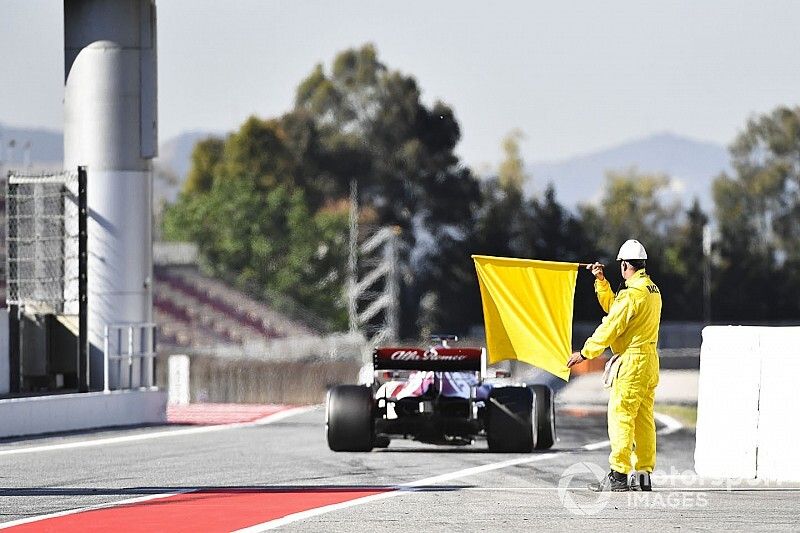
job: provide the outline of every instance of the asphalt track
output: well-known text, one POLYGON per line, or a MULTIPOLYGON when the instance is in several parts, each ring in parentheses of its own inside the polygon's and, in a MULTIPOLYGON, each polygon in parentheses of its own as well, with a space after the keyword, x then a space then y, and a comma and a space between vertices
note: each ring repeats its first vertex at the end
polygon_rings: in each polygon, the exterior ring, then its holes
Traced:
POLYGON ((593 409, 563 408, 558 411, 558 441, 551 451, 529 454, 491 454, 482 443, 469 447, 435 447, 413 442, 393 441, 389 448, 368 453, 335 453, 328 451, 323 434, 323 411, 318 408, 307 411, 282 413, 258 423, 211 427, 134 428, 57 436, 0 443, 0 527, 11 526, 9 531, 198 531, 265 530, 346 532, 402 530, 421 531, 636 530, 674 529, 797 530, 800 511, 800 487, 703 480, 685 473, 691 472, 694 437, 692 430, 662 427, 658 447, 658 469, 666 473, 655 478, 656 492, 595 495, 584 488, 594 477, 594 470, 605 470, 607 457, 605 416, 593 409), (100 506, 94 511, 73 511, 100 506), (64 516, 38 519, 56 513, 64 516))

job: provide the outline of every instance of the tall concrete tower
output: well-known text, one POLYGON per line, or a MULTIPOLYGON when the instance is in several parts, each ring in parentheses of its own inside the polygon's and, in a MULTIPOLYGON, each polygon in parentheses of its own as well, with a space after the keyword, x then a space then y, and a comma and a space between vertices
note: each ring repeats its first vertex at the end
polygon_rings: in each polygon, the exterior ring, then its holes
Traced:
POLYGON ((152 318, 152 159, 157 154, 156 10, 154 0, 64 0, 65 54, 65 126, 64 130, 65 168, 73 169, 82 164, 88 168, 88 330, 90 345, 90 386, 94 391, 103 388, 103 338, 105 326, 109 324, 150 322, 152 318))

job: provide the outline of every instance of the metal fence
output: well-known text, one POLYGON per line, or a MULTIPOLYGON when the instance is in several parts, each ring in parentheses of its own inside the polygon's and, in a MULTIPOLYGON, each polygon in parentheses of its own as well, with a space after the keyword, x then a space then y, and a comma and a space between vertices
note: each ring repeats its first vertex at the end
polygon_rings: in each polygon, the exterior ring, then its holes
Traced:
POLYGON ((125 323, 123 324, 110 324, 104 327, 104 391, 149 388, 154 386, 154 362, 156 355, 156 323, 125 323))
POLYGON ((89 386, 87 312, 88 287, 87 174, 85 167, 79 167, 74 171, 34 174, 10 171, 5 184, 5 256, 6 302, 10 312, 9 356, 11 367, 11 392, 24 392, 27 378, 41 379, 38 369, 44 361, 56 362, 61 372, 74 373, 77 391, 87 391, 89 386), (39 339, 23 335, 22 328, 28 321, 38 322, 41 316, 77 315, 76 345, 73 351, 64 346, 57 348, 50 337, 56 333, 47 328, 39 339), (75 369, 66 370, 66 361, 74 361, 75 369))
POLYGON ((62 314, 70 303, 75 303, 72 307, 76 309, 79 298, 78 282, 79 276, 78 172, 30 175, 13 173, 8 175, 6 201, 6 232, 7 250, 6 263, 7 289, 6 299, 8 305, 36 308, 36 312, 62 314))

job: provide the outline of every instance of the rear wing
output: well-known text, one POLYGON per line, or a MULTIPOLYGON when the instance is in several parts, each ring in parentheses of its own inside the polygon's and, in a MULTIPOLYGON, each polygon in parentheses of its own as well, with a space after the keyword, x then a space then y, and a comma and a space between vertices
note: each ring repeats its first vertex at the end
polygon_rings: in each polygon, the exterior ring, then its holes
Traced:
POLYGON ((383 347, 374 349, 373 356, 373 364, 374 370, 417 370, 440 371, 469 371, 480 372, 481 377, 486 374, 486 352, 484 348, 450 348, 438 347, 426 349, 410 347, 383 347))

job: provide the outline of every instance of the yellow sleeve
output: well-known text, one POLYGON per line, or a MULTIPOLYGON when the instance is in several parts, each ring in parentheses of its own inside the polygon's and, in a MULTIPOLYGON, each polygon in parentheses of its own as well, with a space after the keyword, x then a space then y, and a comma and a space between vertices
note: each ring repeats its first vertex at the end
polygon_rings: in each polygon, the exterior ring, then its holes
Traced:
POLYGON ((602 321, 590 338, 586 341, 580 353, 588 359, 595 358, 602 354, 606 347, 610 346, 625 330, 628 324, 635 314, 635 302, 631 294, 631 289, 619 292, 620 293, 611 306, 609 313, 602 321))
POLYGON ((595 291, 600 305, 605 313, 609 312, 611 305, 614 301, 616 295, 612 289, 608 280, 607 279, 599 280, 596 279, 594 283, 595 291))

